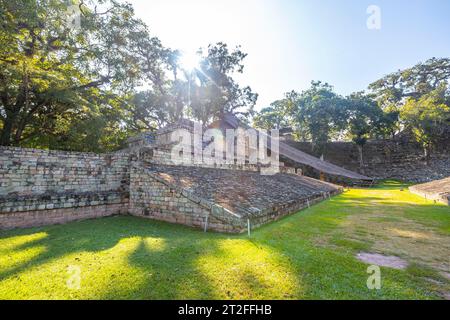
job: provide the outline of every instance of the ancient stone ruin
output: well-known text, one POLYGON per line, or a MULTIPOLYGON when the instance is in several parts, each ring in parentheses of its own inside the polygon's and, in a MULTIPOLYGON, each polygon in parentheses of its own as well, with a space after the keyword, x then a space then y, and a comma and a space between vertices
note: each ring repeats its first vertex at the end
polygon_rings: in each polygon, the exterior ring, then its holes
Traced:
POLYGON ((0 229, 7 229, 19 227, 30 227, 119 214, 126 214, 128 210, 129 196, 130 155, 125 153, 119 153, 99 155, 90 153, 81 153, 0 147, 0 229))
POLYGON ((0 147, 0 229, 6 229, 38 226, 113 215, 126 214, 177 223, 208 230, 237 233, 246 231, 300 210, 342 192, 343 188, 337 185, 304 176, 299 168, 303 165, 309 165, 329 175, 358 181, 371 179, 330 164, 308 155, 280 146, 280 154, 299 160, 299 167, 286 167, 281 163, 280 171, 273 175, 260 174, 265 165, 249 164, 247 160, 230 164, 193 164, 173 165, 170 152, 174 144, 170 137, 173 131, 182 128, 192 133, 192 122, 184 120, 153 133, 147 133, 130 140, 130 148, 114 153, 100 155, 96 154, 0 147))
MULTIPOLYGON (((436 144, 428 162, 424 156, 423 146, 414 139, 410 133, 402 133, 392 139, 384 140, 370 140, 363 146, 363 166, 361 167, 358 148, 356 144, 352 142, 327 142, 323 156, 326 161, 355 172, 359 172, 377 179, 392 179, 414 183, 423 183, 443 179, 450 176, 450 136, 443 136, 441 141, 436 144)), ((288 138, 284 143, 298 150, 300 150, 308 154, 314 154, 311 142, 299 142, 288 138)), ((315 176, 316 175, 305 168, 305 174, 315 176)), ((287 165, 291 165, 290 161, 285 161, 287 165)))
MULTIPOLYGON (((236 159, 231 163, 190 162, 181 164, 174 164, 172 151, 175 144, 172 135, 177 130, 182 129, 189 133, 189 137, 193 136, 194 124, 188 120, 182 120, 153 133, 145 133, 129 140, 129 148, 110 154, 98 154, 0 147, 0 229, 31 227, 122 214, 126 214, 181 224, 208 230, 237 233, 246 231, 300 210, 341 192, 343 188, 339 185, 361 184, 365 185, 373 183, 373 179, 306 154, 288 141, 279 141, 279 173, 266 175, 266 165, 261 163, 254 164, 249 161, 251 145, 246 141, 244 159, 236 159), (316 179, 304 175, 305 170, 310 176, 322 178, 316 179)), ((412 187, 411 191, 433 200, 448 203, 448 179, 429 184, 412 187)), ((214 128, 224 132, 228 129, 249 128, 233 117, 226 115, 223 119, 202 130, 214 128)), ((210 142, 203 141, 188 148, 186 154, 193 154, 195 146, 204 151, 210 142)), ((269 149, 272 144, 269 137, 269 149)))
POLYGON ((448 205, 450 204, 450 176, 448 178, 423 184, 416 185, 409 188, 410 191, 415 194, 430 200, 448 205))

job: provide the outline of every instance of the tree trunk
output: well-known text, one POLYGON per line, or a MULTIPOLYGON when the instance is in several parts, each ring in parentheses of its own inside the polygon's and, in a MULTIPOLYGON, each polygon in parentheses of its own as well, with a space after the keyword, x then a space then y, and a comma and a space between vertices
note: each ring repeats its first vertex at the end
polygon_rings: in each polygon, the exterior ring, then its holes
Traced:
POLYGON ((424 146, 424 153, 425 163, 428 167, 430 160, 430 155, 431 151, 430 144, 429 146, 428 144, 424 146))
POLYGON ((7 116, 5 120, 4 119, 3 127, 1 131, 0 138, 0 145, 3 146, 10 146, 11 144, 11 139, 13 127, 13 120, 9 117, 7 116))
POLYGON ((360 169, 362 173, 364 171, 364 167, 363 150, 363 145, 357 145, 358 150, 359 154, 360 169))

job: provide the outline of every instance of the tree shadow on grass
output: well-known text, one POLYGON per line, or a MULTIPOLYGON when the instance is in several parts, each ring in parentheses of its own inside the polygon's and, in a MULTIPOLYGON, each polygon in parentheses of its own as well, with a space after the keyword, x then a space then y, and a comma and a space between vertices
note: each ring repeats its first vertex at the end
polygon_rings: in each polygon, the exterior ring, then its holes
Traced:
MULTIPOLYGON (((3 256, 39 247, 44 249, 26 261, 20 261, 0 270, 0 288, 2 282, 57 261, 67 256, 85 253, 97 253, 99 262, 95 262, 94 269, 89 271, 91 275, 105 274, 97 291, 88 293, 81 291, 75 298, 130 299, 160 299, 273 298, 368 298, 405 297, 400 291, 413 288, 419 291, 410 297, 426 297, 424 288, 414 283, 403 271, 385 270, 387 284, 384 292, 369 292, 365 286, 367 276, 365 266, 354 258, 351 252, 315 246, 312 240, 315 236, 333 232, 341 226, 342 220, 356 212, 350 210, 366 204, 365 210, 379 210, 381 197, 361 197, 353 198, 344 194, 294 215, 256 230, 249 241, 247 237, 207 233, 176 225, 130 217, 116 217, 72 223, 66 225, 5 232, 0 232, 0 252, 3 256), (105 266, 102 259, 119 259, 112 270, 105 266), (127 240, 133 243, 127 250, 120 251, 120 247, 129 244, 127 240), (280 282, 286 287, 282 291, 276 289, 280 282), (121 271, 133 273, 128 279, 121 271), (12 239, 26 237, 21 243, 12 239), (10 246, 1 246, 10 239, 10 246), (289 282, 298 284, 290 287, 289 282), (36 233, 42 235, 33 238, 36 233)), ((383 203, 381 207, 388 213, 404 207, 404 201, 383 203)), ((431 208, 431 204, 416 204, 416 209, 431 208)), ((438 209, 434 215, 441 219, 444 209, 438 209)), ((53 297, 48 291, 42 294, 53 297)), ((420 220, 424 214, 419 212, 420 220)))
MULTIPOLYGON (((9 231, 0 233, 0 239, 1 243, 7 243, 9 239, 20 237, 26 237, 35 234, 43 234, 46 236, 30 241, 24 242, 9 249, 3 250, 6 254, 7 250, 12 254, 32 249, 36 247, 44 247, 43 252, 29 261, 15 265, 0 271, 0 282, 10 277, 23 272, 27 269, 37 267, 69 254, 81 251, 98 251, 113 247, 117 243, 117 239, 113 236, 103 237, 96 233, 96 229, 101 221, 88 220, 69 224, 27 229, 9 231)), ((12 256, 6 256, 6 260, 12 256)))
POLYGON ((39 298, 124 299, 211 299, 262 298, 266 297, 291 298, 296 295, 292 286, 296 279, 283 257, 277 255, 275 251, 270 252, 241 235, 229 235, 209 233, 177 225, 131 217, 116 217, 72 223, 66 225, 24 230, 12 231, 0 234, 0 250, 4 241, 22 236, 26 237, 35 234, 46 234, 44 237, 9 248, 9 255, 43 246, 46 250, 26 261, 0 270, 0 291, 7 292, 11 286, 23 286, 18 293, 14 293, 15 298, 27 298, 33 295, 29 291, 31 283, 39 298), (66 264, 73 262, 83 267, 83 287, 80 292, 70 293, 65 292, 66 264), (47 277, 54 272, 54 277, 49 282, 57 282, 56 289, 57 293, 50 292, 51 287, 46 284, 32 283, 27 277, 39 275, 39 269, 45 270, 42 274, 47 277), (287 288, 282 294, 278 294, 277 280, 287 288), (86 257, 85 253, 95 253, 94 257, 86 257), (6 289, 4 281, 11 281, 6 289), (280 280, 274 279, 273 275, 277 276, 280 280))
MULTIPOLYGON (((205 250, 216 250, 216 242, 210 240, 168 236, 164 238, 164 248, 156 249, 149 245, 144 238, 140 240, 137 247, 127 258, 128 263, 135 268, 137 268, 139 273, 146 275, 139 283, 134 286, 128 288, 119 294, 129 299, 146 299, 150 300, 173 299, 212 299, 216 297, 215 290, 203 273, 196 268, 195 261, 198 256, 204 253, 205 250)), ((108 299, 117 297, 117 291, 113 288, 108 292, 103 293, 102 299, 108 299)), ((200 232, 197 233, 202 238, 200 232)))
MULTIPOLYGON (((114 217, 95 220, 90 220, 62 225, 4 232, 0 232, 0 251, 6 260, 17 254, 38 248, 44 248, 39 254, 28 259, 21 258, 15 263, 0 264, 0 284, 4 281, 24 274, 32 270, 36 270, 66 257, 86 253, 96 253, 103 254, 108 251, 114 257, 116 248, 124 241, 131 239, 136 246, 130 246, 129 256, 121 259, 120 263, 129 263, 131 268, 137 267, 142 269, 143 274, 148 275, 145 283, 140 287, 116 292, 112 286, 103 288, 104 292, 98 292, 96 298, 114 298, 123 297, 137 299, 148 298, 157 299, 165 298, 169 299, 177 297, 176 282, 169 284, 173 281, 179 281, 180 277, 174 277, 177 272, 186 275, 186 279, 196 279, 191 282, 193 297, 197 296, 201 298, 200 292, 207 292, 206 297, 213 297, 212 288, 208 288, 208 284, 200 272, 196 272, 193 267, 194 259, 205 250, 214 250, 215 240, 226 236, 215 234, 208 234, 186 227, 131 217, 114 217), (39 238, 16 244, 8 244, 8 240, 31 236, 35 234, 41 234, 46 235, 39 238), (158 242, 162 244, 158 249, 145 243, 149 238, 153 244, 158 242), (152 288, 160 289, 154 292, 152 288)), ((100 260, 98 268, 102 268, 100 260)))
MULTIPOLYGON (((427 229, 441 234, 440 238, 450 235, 450 218, 447 207, 424 202, 416 203, 383 196, 355 196, 351 194, 342 194, 282 220, 262 227, 253 233, 254 240, 269 246, 280 254, 290 257, 291 265, 299 275, 303 275, 303 282, 307 289, 304 298, 335 299, 358 299, 365 298, 369 299, 438 298, 439 293, 430 289, 429 283, 410 274, 406 271, 383 268, 383 291, 371 291, 366 288, 366 281, 368 276, 366 271, 367 265, 356 260, 355 255, 362 248, 370 251, 371 243, 371 219, 378 218, 378 225, 387 237, 384 241, 390 242, 391 237, 397 240, 399 236, 389 229, 397 223, 397 229, 404 225, 409 234, 414 235, 415 227, 427 229), (357 221, 369 232, 356 237, 363 242, 345 241, 347 239, 353 239, 359 228, 352 231, 348 224, 357 221), (380 218, 399 218, 385 220, 380 218), (410 224, 405 224, 411 220, 410 224)), ((395 250, 395 245, 404 243, 396 241, 392 247, 394 254, 402 255, 408 248, 400 247, 395 250)), ((439 260, 446 254, 434 257, 439 260)), ((437 242, 429 246, 440 246, 437 242)), ((428 247, 428 251, 434 248, 428 247)))

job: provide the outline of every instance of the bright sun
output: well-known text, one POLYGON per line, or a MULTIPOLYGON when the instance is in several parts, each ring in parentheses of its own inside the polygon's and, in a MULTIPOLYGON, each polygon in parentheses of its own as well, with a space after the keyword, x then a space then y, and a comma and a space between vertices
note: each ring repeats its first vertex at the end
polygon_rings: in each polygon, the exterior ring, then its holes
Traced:
POLYGON ((186 70, 190 71, 195 69, 199 67, 200 63, 200 57, 197 53, 193 52, 183 52, 180 58, 180 63, 182 67, 186 70))

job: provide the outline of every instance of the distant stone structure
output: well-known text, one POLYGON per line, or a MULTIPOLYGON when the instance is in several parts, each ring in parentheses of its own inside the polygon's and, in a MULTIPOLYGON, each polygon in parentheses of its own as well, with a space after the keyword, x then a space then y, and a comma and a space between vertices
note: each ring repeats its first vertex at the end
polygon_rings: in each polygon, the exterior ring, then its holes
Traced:
MULTIPOLYGON (((298 168, 308 168, 310 172, 324 180, 331 181, 347 185, 368 185, 372 183, 373 179, 367 176, 323 160, 313 156, 309 153, 303 151, 298 148, 293 147, 286 141, 286 137, 284 134, 279 144, 279 151, 280 159, 287 162, 291 166, 298 168)), ((212 127, 219 128, 223 131, 227 129, 238 129, 236 128, 252 129, 247 124, 240 122, 233 114, 225 114, 222 119, 212 124, 212 127)))
MULTIPOLYGON (((336 165, 353 171, 360 172, 376 179, 395 179, 407 182, 418 183, 422 183, 445 178, 450 176, 450 145, 448 141, 443 141, 437 145, 428 164, 424 161, 423 148, 416 142, 406 135, 392 140, 380 140, 368 141, 364 148, 364 166, 361 172, 358 147, 352 142, 331 142, 327 143, 324 154, 324 159, 336 165)), ((298 142, 290 140, 285 143, 298 150, 311 154, 313 154, 311 142, 298 142)), ((302 167, 307 175, 318 177, 318 175, 306 168, 302 167)), ((293 165, 289 160, 285 160, 287 165, 293 165)))
POLYGON ((413 186, 408 189, 415 194, 430 200, 448 205, 450 205, 450 177, 440 180, 418 185, 413 186))

